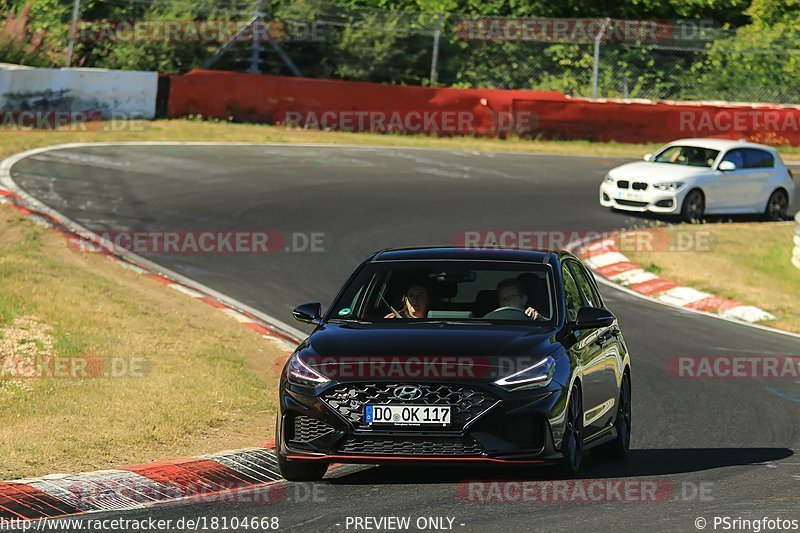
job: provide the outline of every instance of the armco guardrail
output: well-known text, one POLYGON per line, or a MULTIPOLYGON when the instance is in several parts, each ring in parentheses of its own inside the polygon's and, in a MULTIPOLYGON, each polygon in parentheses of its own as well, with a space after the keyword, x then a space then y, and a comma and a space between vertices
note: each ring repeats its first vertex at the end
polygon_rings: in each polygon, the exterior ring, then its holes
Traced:
POLYGON ((90 111, 107 118, 122 116, 149 119, 155 118, 158 73, 153 72, 84 68, 38 68, 0 63, 0 109, 4 111, 90 111))
POLYGON ((353 131, 385 131, 491 135, 513 132, 551 138, 628 142, 666 142, 677 138, 709 136, 734 139, 744 138, 767 143, 800 145, 800 106, 788 106, 715 102, 658 102, 643 100, 605 100, 567 97, 559 92, 438 88, 285 77, 196 69, 184 75, 171 77, 168 116, 175 118, 193 115, 215 118, 289 125, 309 129, 339 129, 353 131), (445 112, 453 116, 441 118, 445 112))
POLYGON ((795 216, 795 218, 797 225, 795 229, 793 254, 792 261, 795 267, 800 268, 800 210, 795 216))

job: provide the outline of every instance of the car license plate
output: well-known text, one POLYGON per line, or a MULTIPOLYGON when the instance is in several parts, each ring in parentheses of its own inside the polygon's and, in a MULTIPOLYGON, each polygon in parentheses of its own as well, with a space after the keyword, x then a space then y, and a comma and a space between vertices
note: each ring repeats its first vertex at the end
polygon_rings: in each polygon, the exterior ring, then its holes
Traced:
POLYGON ((616 199, 623 199, 628 200, 641 201, 643 197, 641 193, 630 192, 622 191, 617 191, 615 195, 616 199))
POLYGON ((431 424, 440 425, 449 425, 451 421, 451 406, 430 405, 381 404, 383 405, 365 405, 365 423, 370 424, 415 425, 431 424))

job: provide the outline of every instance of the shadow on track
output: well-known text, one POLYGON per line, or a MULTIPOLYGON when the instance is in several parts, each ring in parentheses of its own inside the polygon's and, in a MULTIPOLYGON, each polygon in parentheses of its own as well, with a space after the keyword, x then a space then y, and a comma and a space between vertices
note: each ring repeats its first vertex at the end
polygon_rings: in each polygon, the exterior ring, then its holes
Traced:
MULTIPOLYGON (((714 224, 737 223, 751 222, 768 224, 773 222, 765 219, 763 214, 745 214, 705 215, 703 218, 703 224, 714 224)), ((637 219, 644 221, 666 223, 676 225, 682 223, 678 215, 661 214, 649 212, 632 212, 611 208, 613 213, 625 216, 633 220, 637 219)), ((784 217, 783 221, 793 221, 794 213, 784 217)))
MULTIPOLYGON (((580 478, 587 479, 629 478, 689 473, 733 466, 741 466, 782 460, 793 455, 793 451, 786 448, 683 448, 679 449, 632 449, 625 461, 610 461, 594 460, 587 454, 580 478)), ((326 478, 327 482, 335 485, 382 484, 430 484, 455 483, 465 480, 541 480, 564 479, 559 471, 551 466, 473 466, 387 465, 374 468, 368 468, 336 477, 326 478)))

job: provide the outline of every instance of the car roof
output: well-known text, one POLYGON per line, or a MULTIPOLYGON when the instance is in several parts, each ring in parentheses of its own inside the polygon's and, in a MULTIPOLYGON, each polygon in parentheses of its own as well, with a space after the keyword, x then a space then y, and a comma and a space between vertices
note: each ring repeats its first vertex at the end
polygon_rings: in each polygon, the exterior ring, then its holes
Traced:
POLYGON ((737 140, 710 138, 686 138, 684 139, 679 139, 671 142, 666 146, 681 145, 708 148, 721 151, 725 151, 734 148, 755 148, 775 152, 775 149, 766 145, 748 142, 744 140, 737 140))
POLYGON ((559 257, 566 255, 573 256, 570 252, 562 250, 506 248, 500 247, 488 247, 476 248, 445 246, 431 246, 429 247, 415 247, 386 249, 375 253, 371 259, 372 262, 395 261, 440 260, 513 261, 520 261, 538 263, 550 262, 554 256, 559 257))

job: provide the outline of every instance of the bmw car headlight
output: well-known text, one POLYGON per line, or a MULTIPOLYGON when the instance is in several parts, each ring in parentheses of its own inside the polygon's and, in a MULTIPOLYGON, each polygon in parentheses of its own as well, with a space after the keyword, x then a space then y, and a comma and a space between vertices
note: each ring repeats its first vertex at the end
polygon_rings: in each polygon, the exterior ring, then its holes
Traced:
POLYGON ((556 364, 553 356, 548 357, 532 366, 500 379, 493 383, 508 390, 514 390, 538 387, 544 387, 550 384, 554 376, 556 364))
POLYGON ((652 186, 657 189, 664 191, 675 191, 681 188, 684 184, 684 182, 669 182, 667 183, 657 183, 652 186))
POLYGON ((613 184, 614 180, 610 175, 611 174, 606 174, 604 178, 604 182, 606 183, 613 184))
POLYGON ((330 379, 321 374, 303 362, 297 354, 293 354, 290 358, 287 364, 287 378, 289 382, 305 386, 317 386, 329 382, 330 379))

